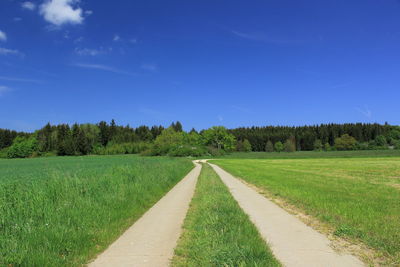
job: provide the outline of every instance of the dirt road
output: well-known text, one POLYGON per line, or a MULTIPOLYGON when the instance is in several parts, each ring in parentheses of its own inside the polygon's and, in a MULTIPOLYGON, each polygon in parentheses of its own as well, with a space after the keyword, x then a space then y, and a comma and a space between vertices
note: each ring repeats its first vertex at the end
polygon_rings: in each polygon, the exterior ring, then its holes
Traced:
POLYGON ((149 210, 116 241, 105 251, 96 258, 93 262, 88 265, 91 267, 105 267, 110 266, 114 267, 135 266, 145 267, 146 266, 156 267, 161 266, 168 266, 170 258, 172 258, 177 241, 181 233, 182 225, 195 189, 196 183, 202 166, 196 163, 196 167, 169 192, 149 210))
POLYGON ((257 227, 261 235, 268 243, 275 256, 284 266, 307 267, 317 266, 320 267, 330 267, 337 266, 343 267, 364 266, 362 262, 352 255, 340 255, 330 247, 330 242, 327 237, 306 225, 294 216, 290 214, 243 183, 216 165, 210 164, 219 175, 241 207, 249 216, 251 220, 257 227))

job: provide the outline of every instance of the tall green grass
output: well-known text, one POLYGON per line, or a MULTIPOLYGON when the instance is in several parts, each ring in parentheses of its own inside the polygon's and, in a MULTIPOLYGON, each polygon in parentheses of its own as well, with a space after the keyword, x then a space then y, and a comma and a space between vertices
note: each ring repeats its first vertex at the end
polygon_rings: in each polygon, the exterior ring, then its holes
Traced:
POLYGON ((184 224, 184 232, 175 251, 175 256, 172 261, 172 266, 277 266, 281 265, 274 258, 266 244, 262 239, 254 226, 249 220, 248 216, 244 214, 225 186, 208 164, 203 166, 203 169, 199 178, 197 188, 184 224))
POLYGON ((250 160, 243 159, 233 160, 216 160, 212 162, 239 177, 257 186, 285 199, 290 203, 321 220, 330 224, 336 229, 335 234, 357 239, 380 251, 389 258, 391 264, 400 264, 400 158, 363 158, 333 159, 292 159, 250 160))
POLYGON ((181 179, 194 166, 189 160, 166 158, 142 158, 134 156, 103 156, 99 157, 63 158, 49 158, 0 161, 0 265, 21 266, 78 266, 86 263, 98 253, 104 249, 181 179))

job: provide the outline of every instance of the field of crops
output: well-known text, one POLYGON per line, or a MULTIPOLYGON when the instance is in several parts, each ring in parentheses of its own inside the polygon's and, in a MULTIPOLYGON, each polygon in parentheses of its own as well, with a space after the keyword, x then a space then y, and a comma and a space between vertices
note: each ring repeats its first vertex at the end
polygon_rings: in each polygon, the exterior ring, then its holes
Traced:
POLYGON ((77 266, 85 263, 106 247, 178 182, 193 166, 190 160, 169 158, 144 158, 133 156, 92 156, 90 157, 66 157, 13 160, 0 160, 0 265, 21 266, 77 266))
POLYGON ((390 258, 392 264, 400 264, 400 158, 392 157, 385 158, 346 158, 324 159, 229 159, 212 161, 231 173, 264 190, 286 200, 293 205, 334 227, 336 235, 357 239, 362 241, 390 258))

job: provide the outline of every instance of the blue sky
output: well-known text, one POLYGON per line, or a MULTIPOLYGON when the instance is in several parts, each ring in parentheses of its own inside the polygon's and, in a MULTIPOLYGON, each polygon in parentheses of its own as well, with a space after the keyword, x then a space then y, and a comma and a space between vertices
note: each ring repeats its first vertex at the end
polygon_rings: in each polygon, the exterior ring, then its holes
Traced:
POLYGON ((201 1, 51 0, 22 1, 16 0, 0 0, 0 128, 32 131, 48 123, 81 123, 115 119, 120 124, 141 125, 168 124, 179 119, 187 130, 193 127, 200 129, 215 125, 223 125, 230 127, 260 125, 298 125, 336 122, 371 122, 400 124, 400 0, 338 0, 334 1, 306 0, 201 1))

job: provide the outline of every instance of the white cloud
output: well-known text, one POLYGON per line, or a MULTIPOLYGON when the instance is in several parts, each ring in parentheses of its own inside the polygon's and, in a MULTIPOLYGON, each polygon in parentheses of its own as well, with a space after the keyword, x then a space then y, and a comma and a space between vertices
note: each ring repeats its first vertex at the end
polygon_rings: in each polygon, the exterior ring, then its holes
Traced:
POLYGON ((84 12, 86 16, 87 15, 88 16, 93 14, 93 11, 92 10, 88 10, 84 12))
POLYGON ((24 2, 21 4, 22 8, 30 10, 34 10, 36 7, 36 6, 33 2, 27 1, 25 2, 24 2))
POLYGON ((16 55, 23 56, 23 54, 17 50, 14 50, 0 47, 0 55, 16 55))
POLYGON ((0 84, 0 96, 1 96, 6 92, 10 90, 10 88, 6 86, 1 86, 0 84))
POLYGON ((158 70, 158 66, 156 64, 146 63, 147 64, 142 64, 141 68, 145 70, 152 71, 156 71, 158 70))
POLYGON ((372 118, 372 111, 368 108, 369 107, 365 105, 363 109, 362 108, 358 108, 357 106, 356 110, 367 118, 370 119, 372 118))
POLYGON ((76 48, 75 51, 75 53, 81 56, 96 56, 101 54, 105 54, 106 52, 102 49, 98 49, 80 48, 76 48))
POLYGON ((7 35, 5 34, 6 33, 0 30, 0 41, 6 41, 7 39, 7 35))
POLYGON ((116 34, 115 34, 113 38, 113 41, 117 41, 121 40, 120 36, 116 34))
POLYGON ((106 71, 119 74, 122 74, 130 76, 134 76, 137 74, 117 69, 113 67, 108 66, 99 64, 91 64, 81 63, 77 63, 72 66, 74 66, 82 68, 99 70, 106 71))
POLYGON ((249 40, 265 42, 265 43, 282 44, 295 44, 301 42, 297 40, 292 40, 284 38, 279 38, 274 36, 270 36, 264 33, 260 32, 252 32, 248 33, 231 30, 231 33, 236 36, 245 39, 249 40))
POLYGON ((78 0, 48 0, 43 4, 41 5, 40 10, 40 14, 43 15, 44 19, 49 22, 57 26, 61 26, 61 25, 70 23, 71 24, 81 24, 84 19, 82 15, 82 9, 74 5, 80 1, 78 0))

